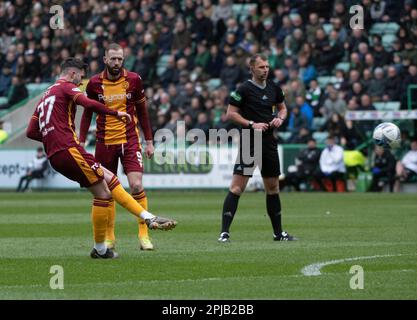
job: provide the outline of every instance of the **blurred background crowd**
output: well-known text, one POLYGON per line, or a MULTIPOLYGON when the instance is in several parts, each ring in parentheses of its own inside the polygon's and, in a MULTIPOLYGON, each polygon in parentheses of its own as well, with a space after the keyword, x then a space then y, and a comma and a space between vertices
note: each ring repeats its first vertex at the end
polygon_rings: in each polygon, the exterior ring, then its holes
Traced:
POLYGON ((59 63, 68 56, 77 56, 89 63, 89 76, 103 70, 103 53, 108 43, 117 42, 124 47, 126 69, 140 73, 144 81, 154 131, 163 127, 175 129, 177 120, 184 120, 187 128, 199 128, 207 132, 209 128, 230 128, 234 126, 226 119, 225 113, 229 93, 241 82, 249 77, 247 62, 250 55, 259 52, 267 54, 271 68, 269 77, 284 89, 290 116, 281 130, 280 139, 288 143, 304 143, 316 132, 326 132, 336 137, 338 142, 349 148, 355 148, 364 141, 366 132, 372 129, 373 123, 344 121, 344 115, 347 110, 374 110, 377 104, 394 101, 400 109, 408 109, 406 92, 409 84, 417 83, 417 8, 415 0, 364 0, 360 1, 316 0, 246 1, 212 0, 148 0, 104 1, 80 0, 55 1, 64 7, 64 29, 53 29, 49 27, 51 1, 44 0, 38 1, 15 0, 0 2, 0 96, 7 97, 7 101, 0 108, 8 108, 28 96, 26 84, 33 83, 53 82, 59 73, 59 63), (351 30, 349 7, 358 3, 364 8, 365 24, 362 30, 351 30), (375 29, 381 23, 388 27, 382 30, 375 29))

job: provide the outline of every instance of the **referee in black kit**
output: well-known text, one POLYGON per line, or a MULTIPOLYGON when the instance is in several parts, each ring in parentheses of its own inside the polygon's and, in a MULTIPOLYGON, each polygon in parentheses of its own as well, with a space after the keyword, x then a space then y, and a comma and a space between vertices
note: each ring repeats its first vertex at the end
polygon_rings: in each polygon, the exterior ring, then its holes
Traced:
POLYGON ((291 241, 297 239, 281 229, 281 203, 279 195, 279 183, 280 167, 276 140, 273 135, 273 129, 281 126, 287 116, 287 112, 282 89, 269 79, 268 81, 269 65, 267 57, 261 54, 255 54, 250 58, 249 65, 252 78, 239 86, 230 96, 227 112, 228 119, 239 125, 244 129, 250 129, 250 140, 244 140, 245 134, 240 134, 239 154, 234 167, 233 176, 230 188, 224 202, 222 217, 222 228, 218 242, 230 242, 230 227, 237 209, 239 199, 256 167, 259 165, 265 188, 267 211, 272 223, 275 241, 291 241), (257 143, 256 137, 260 135, 253 134, 255 129, 262 132, 262 143, 257 143), (249 153, 254 154, 254 160, 247 162, 244 155, 249 153), (261 161, 255 151, 260 144, 262 146, 261 161))

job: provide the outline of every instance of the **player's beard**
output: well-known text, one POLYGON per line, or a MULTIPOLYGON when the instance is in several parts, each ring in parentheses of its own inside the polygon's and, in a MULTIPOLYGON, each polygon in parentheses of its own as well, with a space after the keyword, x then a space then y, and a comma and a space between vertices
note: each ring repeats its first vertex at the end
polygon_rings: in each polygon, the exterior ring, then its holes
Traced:
POLYGON ((123 67, 113 67, 113 68, 108 65, 106 65, 107 72, 111 75, 114 76, 119 76, 120 74, 121 68, 123 67))

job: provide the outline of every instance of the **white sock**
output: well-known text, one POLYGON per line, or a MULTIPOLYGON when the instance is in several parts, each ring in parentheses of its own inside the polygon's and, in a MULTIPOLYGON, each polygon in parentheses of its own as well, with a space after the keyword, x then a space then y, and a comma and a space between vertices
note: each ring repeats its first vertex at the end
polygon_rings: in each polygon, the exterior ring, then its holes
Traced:
POLYGON ((146 220, 147 219, 151 219, 155 217, 153 214, 145 210, 141 212, 140 215, 141 218, 146 220))
POLYGON ((100 255, 102 255, 106 253, 107 248, 105 242, 101 242, 103 243, 95 243, 94 247, 100 255))

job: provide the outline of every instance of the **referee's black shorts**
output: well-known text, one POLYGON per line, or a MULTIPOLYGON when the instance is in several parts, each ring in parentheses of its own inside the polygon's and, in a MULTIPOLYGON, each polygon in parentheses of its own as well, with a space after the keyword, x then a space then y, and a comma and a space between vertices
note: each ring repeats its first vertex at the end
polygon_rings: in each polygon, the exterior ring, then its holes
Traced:
POLYGON ((257 166, 261 164, 260 168, 261 176, 264 177, 279 177, 281 173, 280 170, 280 165, 278 153, 278 147, 276 139, 272 135, 262 136, 262 157, 261 162, 257 155, 254 156, 254 150, 255 152, 254 143, 252 137, 250 144, 242 143, 242 138, 240 139, 239 150, 234 169, 233 174, 237 175, 253 177, 253 173, 257 166), (254 161, 248 161, 248 154, 254 161), (247 148, 249 148, 250 153, 249 153, 247 148))

